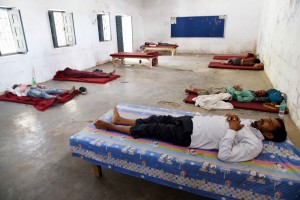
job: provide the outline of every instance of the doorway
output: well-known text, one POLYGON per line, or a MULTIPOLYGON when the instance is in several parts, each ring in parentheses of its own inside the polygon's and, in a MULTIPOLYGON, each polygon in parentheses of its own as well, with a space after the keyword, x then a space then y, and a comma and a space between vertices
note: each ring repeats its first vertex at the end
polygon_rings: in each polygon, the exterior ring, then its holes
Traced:
POLYGON ((118 52, 132 52, 132 45, 133 41, 132 40, 132 21, 131 16, 121 15, 117 16, 116 17, 116 24, 117 38, 118 52))

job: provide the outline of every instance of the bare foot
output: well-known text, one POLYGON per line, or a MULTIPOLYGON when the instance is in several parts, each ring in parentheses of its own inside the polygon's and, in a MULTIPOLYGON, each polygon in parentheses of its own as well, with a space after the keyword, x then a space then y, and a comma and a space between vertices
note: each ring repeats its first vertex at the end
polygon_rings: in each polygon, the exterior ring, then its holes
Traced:
POLYGON ((94 123, 95 127, 98 129, 108 129, 108 128, 110 124, 109 123, 102 120, 96 120, 94 123))
POLYGON ((114 75, 116 71, 117 70, 114 70, 108 74, 113 75, 114 75))
POLYGON ((74 92, 75 88, 75 86, 73 86, 69 91, 68 93, 70 94, 74 92))
POLYGON ((114 115, 112 120, 112 124, 118 124, 120 122, 120 118, 121 118, 119 114, 116 106, 115 106, 113 111, 113 115, 114 115))
POLYGON ((62 98, 60 96, 56 96, 56 99, 61 100, 62 98))

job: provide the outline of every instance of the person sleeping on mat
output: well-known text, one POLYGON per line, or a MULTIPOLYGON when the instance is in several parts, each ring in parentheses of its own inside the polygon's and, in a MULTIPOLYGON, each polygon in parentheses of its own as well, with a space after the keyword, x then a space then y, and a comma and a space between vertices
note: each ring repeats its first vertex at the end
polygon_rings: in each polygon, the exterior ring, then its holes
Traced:
POLYGON ((227 93, 231 94, 233 99, 239 102, 270 102, 280 104, 284 98, 285 99, 286 99, 286 95, 275 89, 263 90, 251 90, 243 89, 240 85, 236 85, 232 87, 218 87, 220 88, 211 87, 207 89, 197 88, 195 88, 191 86, 187 89, 184 91, 187 93, 193 93, 199 95, 206 95, 223 93, 227 93))
POLYGON ((239 66, 250 66, 259 67, 263 67, 264 65, 260 60, 255 57, 252 57, 248 58, 243 58, 245 59, 239 58, 231 58, 227 60, 228 61, 222 64, 225 64, 239 66))
POLYGON ((211 115, 183 116, 178 117, 166 116, 158 116, 154 115, 144 119, 129 119, 121 117, 116 106, 114 109, 112 123, 100 120, 96 120, 94 124, 97 129, 106 129, 120 132, 131 136, 134 138, 154 138, 181 146, 190 148, 209 149, 218 149, 218 158, 223 161, 228 162, 240 162, 254 159, 259 155, 263 148, 262 140, 268 140, 278 142, 282 142, 286 140, 287 134, 283 120, 279 118, 268 118, 255 121, 245 120, 242 124, 238 115, 234 114, 227 114, 224 116, 211 115))
POLYGON ((66 90, 53 88, 46 88, 46 86, 37 84, 38 85, 24 84, 14 84, 12 88, 8 88, 6 91, 6 92, 10 92, 18 96, 26 96, 35 98, 52 99, 57 98, 55 99, 60 99, 62 98, 58 95, 67 92, 70 94, 74 92, 75 88, 75 86, 73 86, 70 90, 66 90))
POLYGON ((113 72, 106 73, 102 71, 88 72, 90 71, 77 70, 69 68, 65 68, 67 69, 63 70, 63 74, 68 77, 77 78, 109 78, 115 74, 115 70, 111 71, 113 72))
POLYGON ((253 101, 255 97, 253 93, 249 90, 244 89, 240 86, 238 85, 236 85, 232 87, 221 87, 217 88, 215 87, 211 87, 207 89, 197 88, 193 88, 191 85, 190 88, 185 90, 186 93, 193 93, 199 95, 206 95, 223 93, 227 93, 231 94, 232 98, 237 101, 242 102, 248 102, 253 101))

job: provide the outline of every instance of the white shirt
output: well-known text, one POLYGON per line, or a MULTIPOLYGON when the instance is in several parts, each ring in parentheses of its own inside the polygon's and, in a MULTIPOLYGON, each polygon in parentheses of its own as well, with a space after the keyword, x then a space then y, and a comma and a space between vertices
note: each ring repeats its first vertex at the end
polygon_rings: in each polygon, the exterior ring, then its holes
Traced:
POLYGON ((209 116, 196 116, 192 118, 193 124, 193 132, 191 136, 191 141, 190 148, 211 149, 219 149, 218 158, 223 161, 230 162, 240 162, 249 160, 253 159, 259 155, 263 147, 262 140, 264 140, 264 137, 261 132, 257 129, 250 126, 252 120, 242 120, 241 123, 245 125, 243 128, 238 131, 235 131, 229 128, 229 124, 227 121, 225 116, 207 115, 209 116))
POLYGON ((14 89, 9 87, 10 88, 6 88, 6 91, 12 92, 11 93, 16 95, 19 96, 27 96, 27 92, 29 91, 30 87, 27 87, 24 85, 20 86, 19 86, 14 89))

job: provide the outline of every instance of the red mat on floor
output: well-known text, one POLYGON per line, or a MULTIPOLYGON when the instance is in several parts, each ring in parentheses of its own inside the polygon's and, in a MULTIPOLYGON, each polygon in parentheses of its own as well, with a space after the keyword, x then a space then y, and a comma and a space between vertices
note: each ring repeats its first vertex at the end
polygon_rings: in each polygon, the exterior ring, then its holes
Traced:
POLYGON ((212 58, 214 59, 221 60, 227 60, 231 58, 240 58, 244 59, 247 58, 254 57, 254 54, 250 53, 246 54, 248 55, 216 55, 212 58))
POLYGON ((108 78, 81 78, 69 77, 65 76, 63 71, 57 71, 54 77, 53 76, 53 80, 66 81, 84 82, 93 83, 104 84, 108 82, 118 78, 122 76, 119 75, 117 75, 115 74, 113 75, 108 78))
MULTIPOLYGON (((275 107, 270 104, 258 102, 238 102, 234 100, 230 101, 230 102, 234 107, 235 108, 246 109, 250 110, 254 110, 268 112, 277 113, 279 112, 279 108, 277 107, 275 107)), ((195 103, 192 99, 198 96, 197 94, 188 94, 188 95, 184 100, 185 104, 186 103, 194 104, 195 103)), ((288 109, 287 108, 285 112, 286 114, 288 113, 288 109)))
POLYGON ((44 111, 48 109, 50 106, 55 105, 59 103, 64 103, 72 99, 78 94, 80 93, 79 90, 74 90, 74 92, 70 94, 66 93, 60 95, 61 97, 61 99, 60 100, 56 99, 51 99, 35 98, 24 96, 20 97, 11 93, 6 93, 2 95, 0 95, 0 101, 7 101, 20 103, 33 105, 36 109, 40 111, 44 111))
POLYGON ((259 70, 263 70, 265 68, 261 67, 245 66, 240 66, 232 65, 224 64, 220 62, 210 62, 209 66, 207 67, 214 68, 228 69, 232 69, 247 70, 255 70, 255 71, 259 70))

